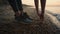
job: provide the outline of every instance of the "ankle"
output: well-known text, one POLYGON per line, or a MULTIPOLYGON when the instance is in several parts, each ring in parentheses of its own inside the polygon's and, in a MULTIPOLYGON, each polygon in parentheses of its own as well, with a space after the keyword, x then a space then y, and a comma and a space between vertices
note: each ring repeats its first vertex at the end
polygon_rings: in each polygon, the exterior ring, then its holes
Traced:
POLYGON ((22 15, 22 13, 20 12, 15 12, 15 15, 18 16, 22 15))

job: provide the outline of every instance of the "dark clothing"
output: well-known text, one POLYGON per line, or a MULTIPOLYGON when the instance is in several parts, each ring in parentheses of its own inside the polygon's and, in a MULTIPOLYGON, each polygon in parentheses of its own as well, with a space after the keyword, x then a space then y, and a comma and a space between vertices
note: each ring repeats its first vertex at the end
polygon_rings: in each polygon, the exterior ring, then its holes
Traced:
POLYGON ((22 4, 21 0, 8 0, 9 4, 10 4, 14 11, 15 12, 19 11, 18 10, 22 11, 23 10, 22 5, 22 4))

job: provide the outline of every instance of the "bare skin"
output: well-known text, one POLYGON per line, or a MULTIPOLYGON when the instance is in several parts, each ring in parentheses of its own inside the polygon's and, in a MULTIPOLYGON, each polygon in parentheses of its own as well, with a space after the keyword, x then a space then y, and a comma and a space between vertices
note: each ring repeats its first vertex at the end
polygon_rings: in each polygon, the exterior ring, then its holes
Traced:
POLYGON ((44 20, 44 16, 45 10, 46 0, 40 0, 41 4, 41 14, 39 11, 39 0, 34 0, 36 9, 38 15, 42 21, 44 20))
POLYGON ((17 16, 20 16, 21 14, 21 12, 19 11, 17 12, 15 12, 16 17, 17 16))

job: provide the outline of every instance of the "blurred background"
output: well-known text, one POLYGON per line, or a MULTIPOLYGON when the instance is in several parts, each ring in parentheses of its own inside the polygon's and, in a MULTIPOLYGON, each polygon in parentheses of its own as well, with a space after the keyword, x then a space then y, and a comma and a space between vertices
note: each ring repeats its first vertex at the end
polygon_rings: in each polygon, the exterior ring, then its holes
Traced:
MULTIPOLYGON (((39 32, 39 33, 44 33, 44 34, 47 33, 47 34, 52 34, 52 31, 53 33, 57 34, 57 33, 60 34, 60 0, 46 0, 46 9, 45 10, 46 13, 45 13, 45 20, 44 23, 40 23, 40 20, 37 14, 35 9, 34 0, 22 0, 22 3, 23 3, 23 9, 24 9, 24 11, 26 11, 30 17, 32 17, 34 20, 33 20, 33 23, 29 25, 21 24, 14 21, 14 13, 10 5, 9 5, 9 3, 7 2, 7 0, 0 0, 0 25, 1 27, 0 27, 1 29, 0 29, 0 32, 2 32, 2 33, 6 31, 8 32, 12 32, 13 31, 13 32, 24 33, 26 34, 27 32, 30 32, 29 34, 31 34, 31 32, 33 32, 35 34, 36 32, 39 32), (41 32, 40 30, 42 30, 41 32), (33 31, 32 31, 33 28, 33 31), (44 33, 44 32, 46 32, 44 33), (34 31, 34 32, 33 32, 34 31)), ((39 3, 39 10, 41 7, 40 7, 40 3, 39 3)), ((39 1, 40 2, 40 0, 39 1)), ((5 33, 4 33, 5 34, 5 33)), ((10 33, 9 34, 10 34, 10 33)))
MULTIPOLYGON (((54 13, 60 13, 60 0, 46 0, 46 10, 52 11, 54 13)), ((22 0, 23 4, 31 5, 34 6, 34 0, 22 0)), ((40 2, 40 1, 39 0, 39 2, 40 2)))
MULTIPOLYGON (((60 0, 46 0, 46 10, 52 11, 54 13, 60 13, 60 0)), ((34 0, 22 0, 22 3, 28 5, 34 6, 34 0)), ((7 4, 7 0, 0 0, 0 5, 3 4, 7 4)), ((40 3, 40 0, 39 1, 40 3)), ((40 5, 40 4, 39 3, 39 5, 40 5)))

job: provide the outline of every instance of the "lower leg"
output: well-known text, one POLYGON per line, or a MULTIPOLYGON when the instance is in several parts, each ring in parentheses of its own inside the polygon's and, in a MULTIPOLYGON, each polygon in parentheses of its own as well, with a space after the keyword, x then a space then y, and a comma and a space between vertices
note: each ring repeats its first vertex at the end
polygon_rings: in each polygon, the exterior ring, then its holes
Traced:
POLYGON ((37 13, 38 13, 39 1, 38 0, 34 0, 35 5, 37 13))
POLYGON ((44 14, 45 10, 46 0, 41 0, 41 14, 44 14))
POLYGON ((15 15, 20 16, 20 14, 17 4, 16 0, 8 0, 9 3, 13 9, 15 13, 15 15))
POLYGON ((18 9, 19 16, 22 15, 23 11, 22 2, 21 0, 16 0, 17 5, 18 9))
POLYGON ((44 15, 45 11, 46 0, 41 0, 41 10, 40 19, 44 20, 42 19, 44 19, 44 15))
POLYGON ((32 22, 31 18, 30 20, 28 16, 28 15, 24 13, 23 17, 22 14, 23 12, 22 3, 18 3, 17 0, 8 0, 9 3, 13 9, 15 13, 15 20, 18 21, 22 21, 27 23, 27 24, 32 22), (27 16, 27 17, 26 18, 26 16, 27 16))
POLYGON ((15 0, 17 1, 17 5, 20 13, 22 14, 23 12, 22 0, 15 0))

